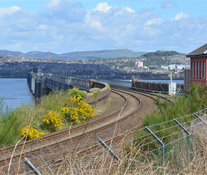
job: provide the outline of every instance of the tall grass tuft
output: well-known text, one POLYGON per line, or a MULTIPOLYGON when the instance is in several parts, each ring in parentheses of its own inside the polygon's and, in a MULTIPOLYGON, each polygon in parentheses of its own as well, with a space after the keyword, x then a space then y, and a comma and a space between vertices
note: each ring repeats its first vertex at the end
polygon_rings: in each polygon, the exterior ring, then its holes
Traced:
POLYGON ((2 101, 4 100, 0 100, 0 147, 14 145, 12 144, 16 143, 19 137, 19 131, 22 125, 23 119, 24 118, 20 117, 15 116, 15 111, 12 111, 12 109, 5 108, 5 103, 2 101), (6 109, 6 111, 3 110, 6 109))
POLYGON ((161 102, 159 98, 156 103, 157 103, 158 108, 159 109, 148 115, 144 118, 142 119, 142 123, 146 126, 152 125, 158 123, 160 123, 171 120, 174 118, 180 117, 189 114, 191 114, 204 108, 207 106, 207 86, 201 88, 199 84, 194 84, 190 89, 189 93, 178 97, 176 100, 174 105, 166 101, 162 102, 161 102))
MULTIPOLYGON (((176 124, 173 122, 167 122, 167 121, 196 112, 206 107, 207 107, 207 86, 202 87, 201 88, 199 84, 194 84, 190 89, 189 93, 178 97, 173 105, 170 103, 166 101, 162 101, 159 99, 157 99, 156 103, 158 107, 158 110, 154 111, 150 114, 146 115, 146 117, 141 119, 144 126, 149 126, 152 131, 157 133, 155 134, 160 138, 169 135, 178 131, 179 131, 179 127, 172 127, 176 124), (160 132, 156 132, 160 130, 164 130, 160 132), (158 124, 152 127, 151 126, 155 124, 158 124), (167 129, 167 128, 171 128, 172 129, 167 129)), ((133 136, 135 140, 133 144, 138 145, 141 143, 145 144, 154 140, 155 139, 151 136, 143 137, 145 138, 135 139, 147 134, 146 130, 135 132, 133 136)), ((166 137, 161 140, 165 143, 163 144, 167 144, 170 142, 179 138, 181 133, 177 133, 170 137, 166 137)), ((146 146, 148 147, 143 147, 144 150, 153 149, 157 148, 159 146, 156 142, 146 146)), ((182 119, 182 122, 188 122, 196 118, 194 116, 190 116, 182 119)))

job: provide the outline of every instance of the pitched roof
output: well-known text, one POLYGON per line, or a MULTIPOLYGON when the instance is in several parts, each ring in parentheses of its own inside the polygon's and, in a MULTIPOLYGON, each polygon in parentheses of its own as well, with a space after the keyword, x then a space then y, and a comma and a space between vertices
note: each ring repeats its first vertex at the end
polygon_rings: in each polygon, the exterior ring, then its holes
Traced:
POLYGON ((204 45, 197 49, 189 53, 187 56, 188 57, 202 55, 207 55, 207 44, 204 44, 204 45))

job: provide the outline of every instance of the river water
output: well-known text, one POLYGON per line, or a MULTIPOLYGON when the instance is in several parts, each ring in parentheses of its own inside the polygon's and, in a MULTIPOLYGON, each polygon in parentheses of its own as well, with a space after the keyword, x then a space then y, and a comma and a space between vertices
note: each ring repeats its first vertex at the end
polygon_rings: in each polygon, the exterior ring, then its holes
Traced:
MULTIPOLYGON (((163 83, 170 83, 170 80, 144 80, 142 79, 139 81, 150 82, 163 83)), ((175 82, 177 84, 184 84, 184 80, 172 80, 172 82, 175 82)))
MULTIPOLYGON (((170 79, 166 80, 160 80, 152 79, 154 80, 144 79, 140 79, 137 81, 147 82, 162 83, 168 83, 166 84, 170 83, 170 79)), ((184 84, 184 80, 172 80, 172 82, 175 82, 177 84, 184 84)), ((130 82, 132 80, 128 79, 118 79, 116 80, 126 81, 130 82)))
POLYGON ((29 90, 27 83, 27 79, 22 79, 4 78, 0 78, 0 99, 4 98, 3 99, 4 104, 4 110, 6 109, 6 105, 9 108, 14 110, 17 106, 19 106, 23 103, 33 103, 33 98, 29 90))

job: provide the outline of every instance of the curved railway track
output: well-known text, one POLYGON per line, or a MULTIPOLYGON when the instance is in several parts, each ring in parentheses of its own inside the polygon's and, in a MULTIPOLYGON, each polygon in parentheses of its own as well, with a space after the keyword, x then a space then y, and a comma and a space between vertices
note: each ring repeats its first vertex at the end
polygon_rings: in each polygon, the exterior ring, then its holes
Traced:
MULTIPOLYGON (((134 91, 137 89, 127 89, 127 92, 129 92, 135 95, 140 94, 138 95, 144 96, 151 99, 155 101, 156 100, 158 99, 156 98, 162 98, 160 99, 165 100, 173 104, 174 103, 171 99, 161 95, 154 93, 146 93, 138 91, 134 91)), ((112 138, 107 140, 105 143, 108 144, 113 141, 114 142, 123 138, 127 135, 133 131, 138 129, 144 126, 141 124, 136 126, 131 129, 127 130, 126 132, 121 134, 122 135, 118 135, 112 138)), ((100 144, 97 144, 91 147, 86 149, 79 152, 78 153, 79 156, 86 154, 84 153, 89 153, 100 147, 100 144)), ((121 87, 117 88, 117 87, 112 89, 116 90, 117 92, 121 92, 126 91, 126 88, 119 88, 121 87)), ((139 96, 140 100, 140 103, 145 105, 149 107, 148 105, 149 105, 148 103, 146 104, 142 102, 145 100, 147 99, 142 100, 140 99, 144 99, 143 98, 139 96)))
MULTIPOLYGON (((36 144, 38 145, 41 140, 41 143, 45 141, 47 142, 49 140, 53 140, 57 138, 60 139, 61 136, 68 135, 69 131, 70 133, 70 137, 71 137, 72 132, 76 132, 78 130, 84 129, 90 125, 94 125, 107 119, 118 114, 122 109, 126 107, 128 103, 126 98, 121 94, 115 92, 113 93, 119 94, 120 97, 124 99, 124 102, 120 108, 105 116, 100 118, 94 118, 94 120, 88 121, 88 122, 81 125, 70 128, 64 129, 60 131, 43 136, 41 138, 35 139, 31 141, 27 141, 26 144, 27 146, 31 146, 35 147, 34 144, 36 144)), ((4 154, 4 153, 9 154, 13 151, 14 147, 13 146, 3 149, 1 149, 0 152, 1 155, 4 154)), ((19 144, 16 149, 20 148, 22 147, 24 143, 20 144, 19 144)), ((2 161, 3 157, 1 156, 0 161, 2 161)))
MULTIPOLYGON (((120 107, 114 111, 104 116, 95 118, 94 119, 83 124, 69 129, 65 129, 55 133, 24 143, 18 145, 16 149, 15 153, 13 157, 12 172, 15 172, 15 168, 18 162, 22 162, 21 167, 21 172, 27 171, 28 169, 24 164, 21 158, 25 157, 29 157, 37 167, 40 159, 36 157, 44 157, 51 160, 49 162, 54 162, 57 158, 57 154, 60 156, 67 152, 73 153, 79 156, 97 149, 100 146, 96 144, 98 137, 104 138, 108 138, 117 135, 117 137, 113 137, 113 141, 119 140, 123 138, 128 132, 132 130, 137 129, 137 127, 132 128, 140 122, 140 117, 146 113, 146 110, 149 105, 153 105, 154 101, 158 96, 154 94, 145 94, 141 92, 137 92, 131 90, 112 88, 112 92, 118 95, 122 99, 122 103, 120 107), (92 143, 85 146, 83 143, 92 143), (118 135, 119 133, 124 133, 126 134, 118 135), (152 101, 149 103, 150 99, 152 101)), ((0 171, 2 168, 5 172, 8 168, 8 163, 10 160, 12 152, 14 149, 14 147, 11 147, 0 150, 0 171)), ((105 143, 109 143, 111 141, 110 139, 105 143)))

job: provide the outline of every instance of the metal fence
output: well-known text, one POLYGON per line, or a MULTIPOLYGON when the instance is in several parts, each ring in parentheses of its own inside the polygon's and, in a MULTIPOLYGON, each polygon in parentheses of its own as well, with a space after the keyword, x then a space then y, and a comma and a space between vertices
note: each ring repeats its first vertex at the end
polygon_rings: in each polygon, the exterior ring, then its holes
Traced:
MULTIPOLYGON (((110 145, 107 145, 109 149, 98 149, 81 157, 77 157, 72 161, 76 161, 79 159, 82 161, 80 165, 83 169, 87 169, 89 165, 88 161, 98 161, 97 155, 106 154, 107 151, 113 156, 112 151, 119 158, 115 158, 121 166, 122 168, 127 169, 128 166, 128 171, 132 172, 139 167, 140 162, 147 162, 152 161, 157 166, 161 166, 165 165, 169 163, 168 167, 170 167, 170 162, 179 169, 180 163, 191 161, 193 157, 194 146, 193 146, 196 142, 196 133, 200 132, 198 128, 206 127, 207 109, 204 109, 189 115, 179 117, 165 122, 154 124, 155 125, 146 126, 134 131, 137 126, 128 131, 128 135, 132 135, 130 137, 124 140, 119 142, 115 142, 111 141, 110 145), (126 159, 126 155, 130 153, 130 157, 126 159)), ((33 168, 29 171, 25 169, 22 174, 28 174, 36 171, 40 172, 47 167, 51 168, 60 166, 63 163, 59 160, 64 160, 58 156, 64 153, 64 146, 63 149, 58 152, 42 155, 41 154, 41 158, 44 159, 44 163, 40 166, 33 168), (56 157, 56 163, 51 163, 50 158, 52 155, 56 157)), ((39 159, 39 157, 31 157, 25 160, 21 160, 20 163, 26 163, 26 160, 32 161, 39 159)), ((116 138, 117 135, 103 140, 102 146, 103 145, 107 146, 103 143, 116 138)), ((79 148, 85 148, 87 144, 89 145, 94 144, 98 144, 98 141, 93 143, 88 143, 84 145, 80 145, 79 148)), ((15 162, 12 162, 11 166, 16 167, 19 163, 19 161, 15 162)), ((105 172, 111 172, 110 168, 105 168, 105 172)), ((125 135, 127 133, 122 133, 117 136, 125 135)), ((6 168, 8 165, 3 166, 5 167, 0 167, 0 169, 6 168)), ((71 163, 67 161, 68 165, 71 163)))
POLYGON ((106 83, 112 86, 128 88, 131 88, 136 90, 139 91, 151 93, 159 93, 168 94, 168 90, 166 90, 165 90, 167 86, 167 89, 168 89, 168 84, 159 83, 145 82, 139 82, 139 83, 145 86, 136 87, 136 84, 134 82, 130 81, 118 80, 102 79, 97 79, 97 81, 106 83), (164 86, 165 86, 165 89, 161 87, 164 86), (154 89, 151 87, 155 86, 154 89))
POLYGON ((132 85, 131 81, 116 80, 106 79, 97 79, 97 81, 103 82, 113 86, 126 87, 131 88, 132 86, 132 85))

